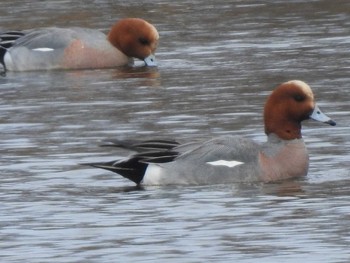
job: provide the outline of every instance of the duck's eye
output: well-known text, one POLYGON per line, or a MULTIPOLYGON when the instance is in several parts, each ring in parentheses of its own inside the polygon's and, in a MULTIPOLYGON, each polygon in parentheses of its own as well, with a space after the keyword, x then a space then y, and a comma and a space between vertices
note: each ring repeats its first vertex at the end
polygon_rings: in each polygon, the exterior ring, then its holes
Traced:
POLYGON ((149 40, 148 40, 145 38, 139 38, 139 42, 143 45, 149 45, 150 44, 149 40))
POLYGON ((297 94, 298 95, 294 95, 293 97, 295 101, 300 102, 304 101, 305 99, 305 97, 301 95, 297 94))

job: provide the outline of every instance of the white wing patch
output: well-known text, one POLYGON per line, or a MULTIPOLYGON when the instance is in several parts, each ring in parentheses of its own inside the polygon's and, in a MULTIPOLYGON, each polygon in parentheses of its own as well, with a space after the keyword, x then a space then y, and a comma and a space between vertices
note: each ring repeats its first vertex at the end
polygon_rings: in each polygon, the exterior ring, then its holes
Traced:
POLYGON ((36 51, 47 52, 54 51, 54 49, 50 48, 42 47, 44 48, 36 48, 31 50, 36 51))
POLYGON ((236 166, 238 165, 245 164, 242 162, 237 161, 233 160, 231 161, 223 160, 216 160, 218 161, 208 162, 206 163, 214 166, 226 166, 231 168, 236 166))

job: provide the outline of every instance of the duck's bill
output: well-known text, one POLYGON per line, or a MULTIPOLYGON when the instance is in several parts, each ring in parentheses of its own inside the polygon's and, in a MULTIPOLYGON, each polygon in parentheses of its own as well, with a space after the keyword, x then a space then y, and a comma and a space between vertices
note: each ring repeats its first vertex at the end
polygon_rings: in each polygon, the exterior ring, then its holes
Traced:
POLYGON ((150 55, 144 59, 145 64, 147 65, 145 66, 157 66, 157 64, 156 59, 154 54, 152 54, 150 55))
POLYGON ((315 107, 313 111, 310 116, 311 119, 321 122, 326 123, 332 126, 335 126, 336 124, 336 122, 335 122, 325 114, 321 111, 317 105, 315 105, 315 107))

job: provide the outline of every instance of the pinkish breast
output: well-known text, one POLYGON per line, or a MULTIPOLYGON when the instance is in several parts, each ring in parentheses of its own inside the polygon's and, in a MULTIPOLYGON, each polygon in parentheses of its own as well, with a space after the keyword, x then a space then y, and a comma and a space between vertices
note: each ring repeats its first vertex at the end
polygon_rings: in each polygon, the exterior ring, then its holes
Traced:
POLYGON ((70 44, 64 51, 64 56, 62 60, 62 67, 68 69, 91 68, 110 68, 125 65, 129 63, 130 59, 125 55, 106 41, 106 45, 105 45, 100 48, 94 47, 90 47, 82 41, 77 39, 70 44))
POLYGON ((287 142, 282 146, 274 153, 268 155, 262 152, 259 155, 259 163, 261 170, 260 176, 263 182, 271 182, 295 177, 306 176, 308 171, 309 161, 308 153, 304 143, 302 139, 298 140, 294 140, 287 142))

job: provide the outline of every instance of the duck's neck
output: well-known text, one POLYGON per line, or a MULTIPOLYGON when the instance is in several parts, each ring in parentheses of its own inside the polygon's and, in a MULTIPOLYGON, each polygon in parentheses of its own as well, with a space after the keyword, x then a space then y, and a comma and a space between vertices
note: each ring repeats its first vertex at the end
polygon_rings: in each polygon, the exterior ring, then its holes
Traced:
POLYGON ((301 123, 296 121, 292 121, 284 119, 272 118, 268 118, 270 119, 265 119, 265 132, 267 135, 271 134, 275 134, 280 138, 284 140, 289 140, 298 139, 302 138, 301 129, 301 123))

